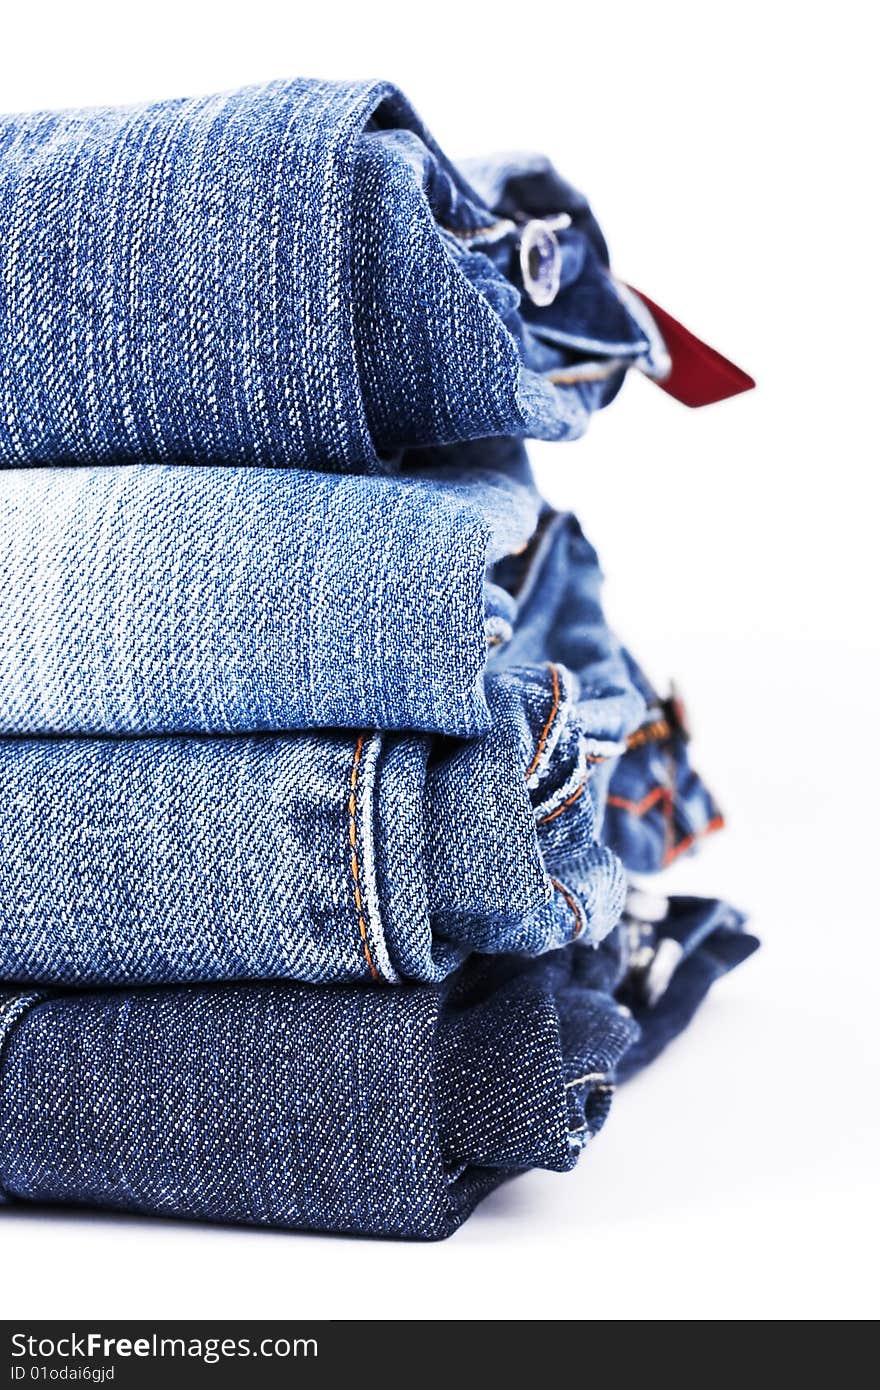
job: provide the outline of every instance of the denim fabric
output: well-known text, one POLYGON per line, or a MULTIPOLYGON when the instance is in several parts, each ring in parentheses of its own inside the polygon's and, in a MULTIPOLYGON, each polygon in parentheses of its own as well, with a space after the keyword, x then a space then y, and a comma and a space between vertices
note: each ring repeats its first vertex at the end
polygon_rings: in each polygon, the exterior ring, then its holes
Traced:
POLYGON ((586 204, 541 161, 504 161, 478 169, 485 201, 445 159, 402 96, 386 84, 295 80, 220 95, 127 108, 35 113, 0 117, 0 464, 151 462, 239 463, 375 473, 389 465, 404 447, 504 435, 567 438, 582 432, 590 411, 613 397, 629 364, 654 367, 649 339, 609 275, 605 246, 586 204), (524 222, 542 218, 533 257, 524 222))
POLYGON ((0 471, 0 733, 128 733, 260 731, 316 727, 416 729, 469 736, 490 726, 483 679, 487 653, 510 633, 517 605, 488 574, 492 565, 509 551, 523 548, 536 528, 540 506, 522 446, 512 441, 492 441, 431 456, 431 463, 394 478, 335 477, 296 470, 138 466, 0 471))
POLYGON ((598 560, 573 517, 549 509, 536 493, 522 438, 571 439, 617 393, 630 366, 660 376, 665 351, 646 310, 610 273, 607 248, 588 204, 542 157, 512 154, 455 169, 394 87, 297 80, 224 95, 133 107, 0 118, 0 1202, 52 1202, 274 1226, 428 1239, 449 1235, 498 1182, 536 1166, 565 1172, 604 1123, 616 1082, 644 1066, 686 1025, 711 984, 755 949, 739 914, 719 901, 658 897, 626 876, 660 869, 722 823, 719 810, 689 762, 687 723, 678 699, 663 700, 605 623, 598 560))
MULTIPOLYGON (((247 979, 439 981, 471 952, 541 954, 576 938, 598 943, 618 922, 626 894, 623 868, 658 868, 668 853, 654 836, 652 858, 615 817, 621 781, 637 804, 654 804, 655 772, 645 750, 662 748, 664 777, 686 790, 686 808, 712 804, 687 758, 684 740, 657 742, 662 725, 651 686, 604 623, 597 558, 573 518, 544 510, 530 542, 491 570, 498 611, 507 613, 491 639, 484 689, 487 731, 465 742, 377 730, 157 738, 0 738, 0 978, 21 983, 142 984, 247 979)), ((127 697, 112 642, 92 670, 91 688, 127 697)), ((75 671, 68 644, 43 642, 44 670, 56 662, 65 682, 75 671)), ((150 663, 150 643, 140 642, 139 667, 158 684, 173 680, 174 665, 150 663)), ((295 475, 310 487, 347 487, 362 481, 295 475)), ((129 597, 133 587, 114 575, 101 592, 129 597)), ((114 632, 131 635, 107 599, 103 612, 114 632)), ((162 470, 118 470, 134 480, 162 477, 162 470)), ((69 618, 63 628, 73 639, 90 628, 69 618)), ((76 487, 88 471, 67 470, 76 487)), ((245 595, 237 630, 244 634, 245 595)), ((405 487, 375 479, 371 487, 405 487)), ((401 650, 411 635, 399 629, 401 650)))
POLYGON ((0 739, 0 978, 19 982, 148 983, 253 978, 439 980, 470 951, 543 953, 573 939, 598 942, 615 926, 624 905, 625 883, 620 859, 601 839, 609 778, 645 711, 631 663, 605 624, 599 601, 600 576, 595 555, 572 518, 546 512, 530 547, 496 567, 517 617, 493 650, 486 685, 489 729, 465 742, 377 731, 157 738, 0 739))
POLYGON ((725 903, 693 897, 660 897, 635 890, 629 896, 624 921, 619 931, 627 970, 617 994, 642 1023, 639 1034, 618 1067, 618 1078, 625 1079, 657 1057, 668 1042, 687 1027, 710 986, 759 947, 757 939, 743 931, 745 917, 725 903))
POLYGON ((432 761, 424 740, 383 735, 103 740, 3 740, 0 754, 0 978, 71 983, 188 981, 246 978, 326 980, 440 978, 469 950, 541 952, 581 935, 597 941, 615 925, 624 904, 624 877, 618 858, 597 840, 602 785, 594 780, 582 791, 593 757, 614 757, 618 745, 580 725, 576 705, 568 696, 557 717, 569 727, 538 775, 525 778, 556 697, 547 670, 500 676, 490 689, 497 718, 491 733, 432 761))
POLYGON ((606 1118, 616 1076, 644 1064, 684 1025, 713 979, 755 948, 736 914, 718 903, 673 902, 652 928, 654 953, 674 940, 679 963, 648 1002, 629 964, 627 928, 618 928, 598 950, 576 944, 530 965, 510 957, 478 958, 441 986, 409 986, 396 990, 266 984, 60 995, 0 993, 0 1200, 50 1202, 287 1227, 428 1239, 448 1236, 496 1183, 531 1166, 567 1171, 606 1118))
POLYGON ((646 712, 642 724, 628 736, 626 752, 615 765, 606 804, 605 837, 631 872, 653 873, 667 866, 682 855, 696 848, 701 840, 724 826, 723 815, 712 795, 693 768, 688 757, 689 736, 683 705, 677 698, 661 699, 627 653, 624 654, 634 683, 646 702, 646 712))

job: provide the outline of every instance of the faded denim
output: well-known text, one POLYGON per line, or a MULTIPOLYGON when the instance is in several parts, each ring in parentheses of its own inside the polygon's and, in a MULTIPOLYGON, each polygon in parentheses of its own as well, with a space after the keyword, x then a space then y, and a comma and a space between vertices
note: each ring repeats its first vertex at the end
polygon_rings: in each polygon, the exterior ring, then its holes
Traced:
POLYGON ((540 160, 504 160, 475 169, 482 197, 446 159, 403 97, 387 84, 295 80, 213 96, 130 107, 0 116, 0 465, 198 462, 290 466, 348 472, 380 472, 406 448, 503 435, 569 439, 582 432, 591 411, 612 398, 630 364, 656 370, 650 337, 608 272, 607 248, 586 202, 540 160), (520 264, 525 222, 538 218, 552 254, 526 263, 532 299, 520 264))
MULTIPOLYGON (((443 453, 442 460, 393 478, 338 477, 295 470, 139 466, 0 471, 0 628, 0 734, 279 731, 314 727, 407 729, 466 735, 488 730, 490 718, 483 682, 488 653, 509 642, 518 605, 489 572, 498 559, 528 544, 542 508, 521 446, 509 440, 443 453)), ((534 648, 519 640, 517 662, 535 660, 534 648)))
POLYGON ((623 907, 625 883, 621 861, 600 838, 609 780, 645 710, 629 661, 603 620, 597 559, 572 518, 545 512, 531 547, 497 567, 498 588, 518 617, 498 638, 485 687, 489 728, 464 743, 378 730, 156 738, 5 738, 0 746, 0 978, 74 984, 178 982, 244 978, 439 980, 470 951, 541 953, 577 937, 598 942, 616 925, 623 907))
POLYGON ((648 1063, 688 1022, 711 984, 755 949, 739 914, 719 901, 659 897, 629 876, 659 871, 723 824, 720 810, 691 765, 682 702, 661 697, 604 621, 598 560, 574 518, 549 509, 536 492, 522 438, 573 439, 635 367, 659 379, 671 364, 648 309, 610 274, 607 248, 587 203, 542 157, 511 155, 455 169, 396 90, 384 84, 289 81, 210 98, 0 119, 0 1203, 49 1202, 315 1230, 433 1239, 449 1235, 498 1182, 536 1166, 564 1172, 603 1125, 616 1083, 648 1063))
POLYGON ((255 727, 231 736, 0 738, 0 979, 72 985, 184 983, 245 979, 298 979, 312 982, 442 980, 471 952, 541 954, 577 939, 598 944, 621 919, 628 867, 651 872, 665 862, 652 819, 657 775, 674 780, 663 814, 694 826, 711 798, 652 706, 657 697, 604 621, 597 558, 573 518, 539 507, 520 445, 490 448, 508 470, 447 469, 387 481, 230 469, 35 470, 24 479, 21 505, 10 507, 10 572, 23 576, 6 594, 11 728, 137 731, 156 723, 255 727), (482 732, 464 742, 396 730, 432 710, 440 733, 482 732), (310 698, 320 699, 334 729, 265 733, 266 723, 318 723, 310 698), (365 587, 352 586, 344 621, 333 621, 348 592, 352 545, 361 546, 365 587), (379 518, 353 532, 354 498, 379 518))

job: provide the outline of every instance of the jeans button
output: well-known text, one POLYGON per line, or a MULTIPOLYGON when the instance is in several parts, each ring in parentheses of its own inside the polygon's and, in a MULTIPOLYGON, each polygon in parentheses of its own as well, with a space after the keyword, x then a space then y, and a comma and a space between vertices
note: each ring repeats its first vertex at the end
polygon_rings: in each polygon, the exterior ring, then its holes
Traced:
POLYGON ((522 229, 519 246, 519 258, 522 280, 526 293, 533 304, 538 307, 546 307, 554 301, 560 287, 561 271, 561 252, 555 233, 544 220, 534 219, 526 223, 522 229))

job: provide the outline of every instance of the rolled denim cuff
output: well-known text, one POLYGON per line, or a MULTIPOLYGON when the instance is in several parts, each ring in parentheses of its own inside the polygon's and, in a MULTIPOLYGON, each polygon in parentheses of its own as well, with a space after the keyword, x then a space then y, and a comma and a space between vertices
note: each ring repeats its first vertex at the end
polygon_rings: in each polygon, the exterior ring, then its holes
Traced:
POLYGON ((5 293, 0 299, 0 466, 116 462, 251 464, 359 472, 381 472, 407 447, 503 435, 569 437, 582 431, 590 411, 612 396, 629 364, 648 360, 651 349, 608 275, 607 254, 587 206, 547 176, 495 178, 496 207, 486 203, 442 154, 404 98, 388 84, 295 80, 215 96, 141 106, 0 116, 0 204, 5 212, 0 267, 5 293), (551 246, 553 304, 532 281, 522 243, 529 220, 541 222, 543 242, 551 246))
POLYGON ((687 1020, 711 981, 755 946, 731 911, 692 900, 683 912, 670 908, 682 953, 660 1000, 636 1003, 623 927, 596 950, 577 944, 535 962, 477 958, 441 986, 408 986, 394 991, 329 986, 244 984, 194 989, 0 996, 0 1189, 6 1200, 60 1203, 252 1224, 426 1239, 447 1237, 499 1181, 533 1167, 568 1170, 606 1119, 615 1080, 645 1064, 687 1020))
POLYGON ((0 897, 0 977, 22 983, 106 984, 290 978, 310 981, 440 979, 471 951, 543 953, 575 938, 597 942, 616 924, 624 905, 625 881, 618 858, 597 840, 605 784, 600 776, 619 753, 619 698, 581 700, 574 674, 552 665, 509 669, 489 682, 492 728, 479 739, 435 750, 424 736, 315 734, 152 739, 0 739, 0 853, 4 891, 0 897))

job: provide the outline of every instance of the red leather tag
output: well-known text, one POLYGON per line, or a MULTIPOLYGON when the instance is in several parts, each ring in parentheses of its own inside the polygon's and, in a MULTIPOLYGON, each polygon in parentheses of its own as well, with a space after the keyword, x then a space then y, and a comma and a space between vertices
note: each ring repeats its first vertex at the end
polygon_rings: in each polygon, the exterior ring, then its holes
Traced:
POLYGON ((756 383, 752 377, 696 336, 640 291, 629 287, 642 300, 655 322, 671 359, 671 371, 663 378, 653 378, 662 389, 686 405, 694 408, 714 403, 754 388, 756 383))

